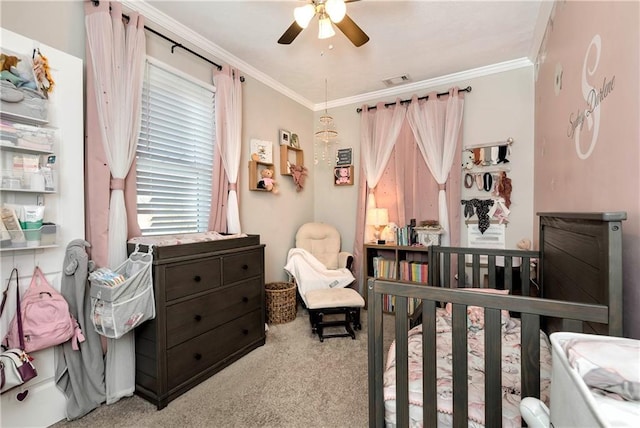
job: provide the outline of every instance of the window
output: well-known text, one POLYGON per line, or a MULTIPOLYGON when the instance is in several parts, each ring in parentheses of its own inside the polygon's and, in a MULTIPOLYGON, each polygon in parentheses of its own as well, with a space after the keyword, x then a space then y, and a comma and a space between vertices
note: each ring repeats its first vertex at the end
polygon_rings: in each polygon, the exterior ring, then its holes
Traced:
POLYGON ((143 235, 174 234, 206 231, 209 217, 212 180, 212 169, 215 138, 214 88, 147 61, 142 97, 141 126, 137 149, 137 187, 138 221, 143 235))

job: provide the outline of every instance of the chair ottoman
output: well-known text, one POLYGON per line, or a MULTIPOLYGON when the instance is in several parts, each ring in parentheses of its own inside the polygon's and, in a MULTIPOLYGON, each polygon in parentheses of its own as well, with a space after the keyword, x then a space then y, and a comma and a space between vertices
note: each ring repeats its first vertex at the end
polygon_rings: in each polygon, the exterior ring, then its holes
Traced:
POLYGON ((356 291, 351 288, 329 288, 312 290, 305 294, 312 329, 312 333, 317 334, 321 343, 325 338, 338 337, 350 337, 355 340, 355 335, 354 328, 361 331, 360 310, 365 304, 363 297, 356 291), (336 326, 342 326, 346 329, 345 333, 324 334, 323 328, 328 327, 334 327, 336 326), (344 319, 330 320, 324 320, 324 316, 331 314, 339 314, 344 315, 344 319))

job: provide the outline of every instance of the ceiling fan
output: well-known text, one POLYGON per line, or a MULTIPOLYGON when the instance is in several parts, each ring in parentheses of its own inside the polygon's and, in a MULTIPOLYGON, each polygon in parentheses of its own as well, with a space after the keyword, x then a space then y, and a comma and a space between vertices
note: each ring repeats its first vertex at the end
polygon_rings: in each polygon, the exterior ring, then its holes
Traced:
POLYGON ((289 44, 306 28, 313 17, 317 15, 319 20, 319 31, 318 38, 322 39, 331 37, 335 34, 332 25, 335 24, 357 48, 366 43, 369 39, 368 35, 346 14, 346 3, 359 0, 309 0, 310 2, 303 6, 298 7, 294 9, 294 14, 295 20, 283 34, 278 41, 279 44, 289 44))

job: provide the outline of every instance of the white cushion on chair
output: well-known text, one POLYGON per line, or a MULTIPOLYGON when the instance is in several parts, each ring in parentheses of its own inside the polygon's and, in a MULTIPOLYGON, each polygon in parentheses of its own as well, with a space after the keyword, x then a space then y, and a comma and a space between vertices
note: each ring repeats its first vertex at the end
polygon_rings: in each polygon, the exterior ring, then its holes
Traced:
POLYGON ((317 289, 308 291, 305 295, 308 309, 332 308, 339 307, 364 307, 365 302, 363 298, 358 292, 351 288, 330 288, 326 289, 317 289))
POLYGON ((298 230, 295 237, 296 247, 304 249, 309 252, 315 257, 328 269, 332 270, 347 267, 338 265, 339 259, 338 255, 341 249, 341 238, 337 229, 329 224, 315 222, 313 223, 307 223, 301 226, 298 230))

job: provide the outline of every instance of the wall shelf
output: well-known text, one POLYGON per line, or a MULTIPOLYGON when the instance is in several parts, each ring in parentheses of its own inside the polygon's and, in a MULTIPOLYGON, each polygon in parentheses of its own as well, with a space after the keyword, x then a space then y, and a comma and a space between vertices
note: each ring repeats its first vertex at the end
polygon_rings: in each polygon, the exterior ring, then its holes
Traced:
POLYGON ((255 161, 251 160, 249 163, 249 190, 254 191, 260 191, 267 192, 267 190, 265 189, 258 188, 258 182, 261 178, 260 171, 263 169, 270 169, 275 176, 275 169, 273 164, 259 161, 255 161))
POLYGON ((0 248, 0 252, 4 252, 25 251, 36 250, 53 248, 57 248, 60 246, 56 244, 51 244, 53 245, 43 245, 31 247, 23 246, 25 247, 6 247, 0 248))
POLYGON ((463 147, 463 150, 472 150, 477 148, 481 148, 506 145, 511 146, 513 143, 513 138, 509 137, 505 141, 501 141, 485 143, 470 145, 463 147))
POLYGON ((475 165, 470 169, 463 167, 461 172, 472 174, 478 173, 483 174, 487 172, 491 173, 496 172, 510 172, 511 168, 507 166, 493 165, 487 166, 479 165, 475 165))
POLYGON ((304 154, 302 149, 287 145, 280 145, 280 174, 282 175, 291 176, 289 165, 291 164, 300 165, 304 165, 304 154))

